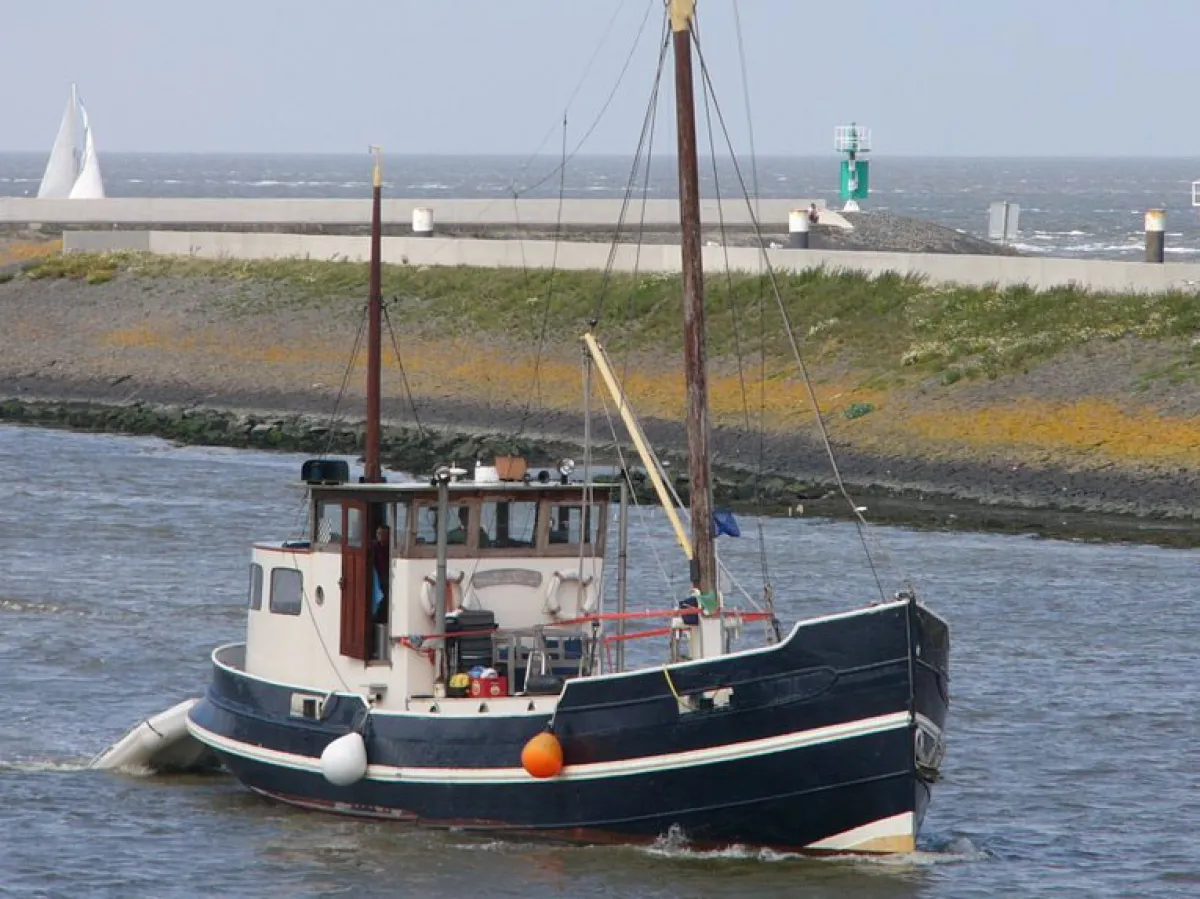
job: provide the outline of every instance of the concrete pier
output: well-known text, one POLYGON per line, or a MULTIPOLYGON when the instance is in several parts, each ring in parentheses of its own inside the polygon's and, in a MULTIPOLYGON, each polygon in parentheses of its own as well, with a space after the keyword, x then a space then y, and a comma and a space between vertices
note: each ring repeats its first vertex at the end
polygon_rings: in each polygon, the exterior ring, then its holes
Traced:
MULTIPOLYGON (((18 226, 33 223, 69 226, 271 226, 284 230, 289 226, 369 226, 371 209, 368 199, 121 198, 97 200, 55 200, 0 197, 0 225, 18 226)), ((558 199, 497 199, 384 199, 382 213, 384 224, 408 228, 415 224, 414 210, 427 208, 441 226, 543 226, 609 227, 618 223, 623 201, 619 199, 567 199, 560 210, 558 199)), ((848 220, 825 207, 823 199, 760 199, 756 205, 761 223, 782 227, 792 209, 817 203, 823 225, 850 228, 848 220)), ((645 223, 646 227, 679 227, 679 201, 672 199, 633 200, 624 214, 627 224, 645 223)), ((701 200, 701 218, 705 223, 747 228, 752 222, 749 206, 741 199, 701 200)))
MULTIPOLYGON (((1141 262, 1037 257, 806 250, 781 248, 765 250, 773 268, 788 273, 816 268, 920 276, 932 282, 1006 286, 1022 284, 1041 289, 1071 285, 1095 291, 1164 292, 1171 291, 1200 292, 1200 264, 1147 265, 1141 262)), ((67 252, 125 250, 218 259, 264 259, 297 258, 366 261, 370 246, 366 236, 192 231, 96 231, 64 232, 64 248, 67 252)), ((609 262, 610 244, 536 240, 466 239, 435 237, 385 237, 382 242, 383 262, 396 265, 556 268, 568 270, 602 270, 609 262)), ((681 270, 680 250, 677 244, 641 245, 619 244, 612 260, 613 270, 670 273, 681 270)), ((756 247, 706 246, 701 250, 706 271, 722 272, 727 262, 735 270, 757 273, 762 270, 762 254, 756 247)))

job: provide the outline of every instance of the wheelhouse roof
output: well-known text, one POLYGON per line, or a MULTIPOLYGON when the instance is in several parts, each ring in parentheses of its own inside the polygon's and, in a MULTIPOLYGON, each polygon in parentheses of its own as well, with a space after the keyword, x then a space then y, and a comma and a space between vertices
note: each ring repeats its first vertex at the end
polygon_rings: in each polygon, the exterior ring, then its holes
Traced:
MULTIPOLYGON (((589 488, 599 493, 614 490, 617 485, 607 482, 572 482, 568 484, 513 481, 489 482, 458 481, 447 484, 450 494, 505 493, 518 493, 554 495, 559 494, 575 495, 589 488)), ((437 487, 427 481, 408 481, 379 483, 349 482, 334 484, 301 484, 315 495, 367 495, 381 498, 399 495, 424 494, 436 494, 437 487)))

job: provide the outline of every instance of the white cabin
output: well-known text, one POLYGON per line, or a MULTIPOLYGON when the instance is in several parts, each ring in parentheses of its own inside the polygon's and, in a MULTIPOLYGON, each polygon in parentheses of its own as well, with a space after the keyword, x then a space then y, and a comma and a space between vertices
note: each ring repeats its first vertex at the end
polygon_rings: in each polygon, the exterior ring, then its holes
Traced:
POLYGON ((498 711, 510 704, 525 711, 533 694, 557 698, 564 678, 585 672, 596 643, 582 618, 599 610, 610 488, 567 483, 566 475, 498 482, 492 469, 481 469, 481 478, 449 483, 443 610, 439 616, 437 591, 438 487, 430 483, 310 482, 310 531, 305 541, 254 545, 251 558, 245 672, 253 677, 297 687, 292 714, 317 718, 325 697, 333 691, 367 694, 379 709, 477 714, 482 697, 498 711), (493 668, 499 678, 487 683, 488 694, 462 697, 459 674, 493 668))

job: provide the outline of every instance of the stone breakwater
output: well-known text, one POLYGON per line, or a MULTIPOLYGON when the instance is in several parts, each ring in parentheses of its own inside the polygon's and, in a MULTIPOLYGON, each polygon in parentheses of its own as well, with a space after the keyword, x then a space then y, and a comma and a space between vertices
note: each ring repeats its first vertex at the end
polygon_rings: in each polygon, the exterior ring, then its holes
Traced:
MULTIPOLYGON (((851 519, 853 505, 863 504, 871 521, 928 529, 981 530, 1078 539, 1123 540, 1187 547, 1200 545, 1200 525, 1190 517, 1178 515, 1127 515, 1128 504, 1110 499, 1106 504, 1082 502, 1084 488, 1101 497, 1121 491, 1118 483, 1073 484, 1069 474, 1031 470, 1017 475, 1027 493, 1000 492, 988 481, 998 473, 962 465, 940 472, 894 471, 854 484, 850 501, 825 476, 800 478, 783 474, 782 464, 775 473, 727 465, 714 469, 715 502, 741 512, 851 519)), ((313 414, 238 410, 144 402, 114 403, 91 400, 54 400, 26 398, 0 400, 0 422, 86 431, 161 437, 178 443, 321 454, 357 454, 363 445, 363 425, 332 421, 313 414)), ((384 467, 394 471, 422 473, 447 460, 487 460, 497 454, 522 453, 535 465, 551 466, 565 456, 577 457, 582 448, 572 440, 483 432, 478 424, 471 432, 452 425, 419 428, 385 425, 381 436, 384 467)), ((632 468, 637 501, 651 504, 657 500, 641 468, 632 468)), ((675 423, 651 422, 650 437, 665 438, 678 427, 675 423)), ((610 453, 597 457, 598 470, 617 470, 618 457, 610 453)), ((676 473, 672 483, 686 504, 688 497, 687 478, 676 473)), ((717 431, 717 443, 745 438, 717 431)), ((779 465, 778 448, 768 448, 766 455, 779 465)), ((856 472, 863 460, 850 458, 849 469, 856 472)), ((60 385, 62 391, 76 393, 87 391, 60 385)), ((666 458, 679 466, 683 460, 667 453, 666 458)))
MULTIPOLYGON (((117 405, 80 400, 69 401, 8 399, 0 402, 0 422, 87 431, 158 437, 184 444, 335 455, 360 454, 364 441, 364 425, 324 420, 309 414, 276 414, 141 403, 117 405)), ((553 467, 563 458, 577 456, 580 446, 565 442, 514 436, 510 433, 468 433, 445 427, 419 428, 390 425, 381 430, 381 455, 385 468, 399 473, 429 473, 439 464, 452 461, 469 464, 475 460, 488 461, 498 455, 523 455, 535 466, 553 467)), ((730 471, 717 478, 714 490, 720 503, 742 509, 758 508, 760 501, 764 512, 796 513, 802 501, 823 499, 828 492, 817 485, 780 477, 730 471)), ((652 502, 656 500, 641 468, 631 471, 639 501, 652 502)), ((672 484, 685 501, 689 492, 686 478, 675 476, 672 484)), ((599 470, 612 471, 617 457, 609 456, 598 460, 599 470)))

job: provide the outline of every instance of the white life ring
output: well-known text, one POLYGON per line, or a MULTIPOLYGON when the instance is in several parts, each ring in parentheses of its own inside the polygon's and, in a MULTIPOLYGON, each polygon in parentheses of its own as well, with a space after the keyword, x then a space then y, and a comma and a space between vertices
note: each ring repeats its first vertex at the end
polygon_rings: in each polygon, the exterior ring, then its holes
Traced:
MULTIPOLYGON (((461 607, 462 599, 462 586, 465 576, 465 572, 461 571, 454 577, 447 574, 444 600, 446 612, 450 613, 461 607)), ((436 588, 436 575, 426 575, 423 580, 420 598, 421 608, 426 615, 431 618, 436 618, 435 592, 436 588)))
POLYGON ((544 606, 544 610, 550 617, 558 617, 563 605, 559 598, 559 591, 563 584, 569 582, 575 585, 580 598, 579 607, 579 613, 583 615, 590 615, 595 607, 595 592, 588 589, 594 579, 591 575, 584 576, 576 572, 555 571, 551 578, 547 588, 544 606))

